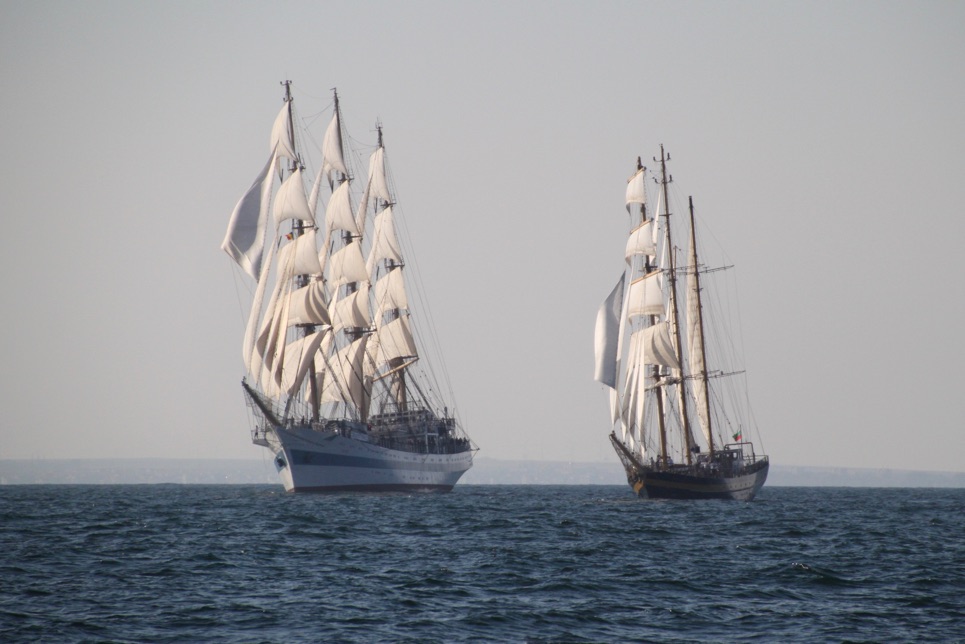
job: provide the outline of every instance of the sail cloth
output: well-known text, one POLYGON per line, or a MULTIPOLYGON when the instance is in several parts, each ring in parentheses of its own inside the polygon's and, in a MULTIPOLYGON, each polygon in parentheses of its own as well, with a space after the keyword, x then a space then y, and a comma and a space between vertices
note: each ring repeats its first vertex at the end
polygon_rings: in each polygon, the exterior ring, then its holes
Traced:
POLYGON ((595 370, 594 379, 612 388, 616 387, 618 365, 617 364, 620 323, 620 311, 623 301, 625 274, 620 277, 615 287, 603 302, 598 312, 595 329, 595 370))
POLYGON ((271 148, 278 156, 287 158, 294 161, 298 159, 291 141, 290 104, 286 102, 277 116, 272 129, 270 144, 271 148))
POLYGON ((368 301, 369 297, 369 287, 368 282, 360 282, 357 290, 346 295, 334 303, 331 312, 332 323, 337 331, 348 328, 364 328, 370 326, 370 317, 368 301))
POLYGON ((395 229, 393 210, 391 206, 381 211, 376 217, 373 242, 367 265, 367 270, 372 273, 380 261, 388 259, 397 264, 403 263, 401 249, 395 229))
POLYGON ((688 352, 691 371, 696 377, 693 382, 691 389, 696 405, 697 413, 703 434, 708 445, 713 445, 711 434, 711 420, 709 414, 708 387, 706 373, 702 315, 699 296, 699 274, 697 270, 696 241, 692 233, 690 247, 688 255, 688 264, 693 270, 688 274, 687 293, 687 320, 689 345, 688 352))
POLYGON ((408 304, 401 267, 396 267, 379 279, 375 285, 375 294, 377 311, 376 319, 380 324, 387 311, 403 309, 408 308, 408 304))
POLYGON ((626 191, 626 206, 629 213, 631 209, 631 204, 646 204, 645 177, 645 170, 641 167, 635 174, 628 179, 628 183, 626 191))
POLYGON ((656 244, 655 235, 656 231, 653 225, 653 220, 647 220, 631 232, 628 238, 625 254, 626 260, 629 263, 634 255, 647 255, 652 257, 656 257, 656 244))
POLYGON ((290 326, 301 324, 327 325, 331 323, 326 302, 323 281, 314 281, 292 293, 290 300, 289 322, 290 326))
POLYGON ((322 341, 329 330, 324 330, 301 337, 289 343, 286 347, 284 357, 285 363, 282 371, 281 384, 281 390, 290 395, 294 395, 301 386, 305 379, 309 369, 314 364, 314 357, 322 341))
POLYGON ((680 366, 670 336, 668 322, 661 322, 634 333, 643 335, 639 340, 643 350, 644 361, 648 364, 656 364, 679 370, 680 366))
POLYGON ((319 275, 321 271, 316 244, 316 235, 314 229, 309 229, 281 249, 278 264, 281 270, 280 276, 285 279, 298 275, 319 275))
POLYGON ((238 202, 231 216, 226 236, 221 247, 247 273, 257 281, 261 273, 273 173, 271 171, 277 159, 273 152, 265 166, 246 193, 238 202))
POLYGON ((332 171, 338 171, 344 176, 349 175, 343 157, 341 132, 338 111, 337 109, 328 127, 324 136, 322 148, 323 160, 323 171, 331 178, 332 171))
POLYGON ((301 169, 296 169, 282 184, 278 191, 274 204, 273 213, 276 225, 288 219, 302 220, 314 224, 314 216, 309 207, 304 188, 301 169))
POLYGON ((378 329, 379 355, 378 363, 387 364, 397 358, 414 358, 418 356, 410 326, 408 316, 400 316, 383 325, 378 329))
POLYGON ((360 232, 357 221, 352 209, 349 190, 351 183, 347 180, 341 183, 334 191, 330 197, 326 211, 326 223, 329 231, 340 230, 345 231, 354 236, 359 236, 360 232))
POLYGON ((344 347, 329 359, 328 366, 329 377, 325 379, 322 394, 322 402, 331 402, 344 403, 354 407, 362 412, 367 412, 369 398, 371 391, 371 382, 364 375, 364 367, 365 347, 368 336, 363 336, 344 347))
POLYGON ((337 251, 330 257, 330 273, 329 278, 330 286, 334 288, 344 284, 365 281, 369 279, 360 243, 354 240, 337 251))
POLYGON ((657 270, 631 281, 627 304, 627 314, 629 318, 660 315, 664 314, 664 305, 662 287, 661 271, 657 270))

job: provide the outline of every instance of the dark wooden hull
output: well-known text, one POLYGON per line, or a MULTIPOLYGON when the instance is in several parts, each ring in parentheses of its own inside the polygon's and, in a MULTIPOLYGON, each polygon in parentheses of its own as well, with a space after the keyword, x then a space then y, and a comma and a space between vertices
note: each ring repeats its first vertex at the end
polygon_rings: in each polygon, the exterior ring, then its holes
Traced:
POLYGON ((761 460, 746 467, 739 473, 727 476, 717 476, 705 475, 683 470, 677 471, 658 471, 634 466, 632 473, 628 471, 628 478, 633 489, 640 497, 660 499, 717 499, 751 501, 764 484, 768 473, 769 465, 768 460, 761 460))
POLYGON ((644 464, 611 432, 610 439, 626 471, 628 482, 637 495, 644 498, 667 499, 715 499, 751 501, 764 484, 769 470, 769 459, 765 456, 754 456, 752 446, 748 443, 736 448, 727 446, 710 459, 693 465, 672 465, 658 469, 644 464), (745 445, 750 449, 750 458, 742 456, 745 445))

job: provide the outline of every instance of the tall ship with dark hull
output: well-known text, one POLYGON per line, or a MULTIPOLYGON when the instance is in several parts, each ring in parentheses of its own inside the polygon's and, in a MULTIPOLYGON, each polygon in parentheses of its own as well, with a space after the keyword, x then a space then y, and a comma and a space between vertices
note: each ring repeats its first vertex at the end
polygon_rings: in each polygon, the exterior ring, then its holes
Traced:
POLYGON ((706 265, 702 250, 698 254, 698 235, 692 197, 689 201, 689 217, 675 212, 666 164, 670 159, 661 146, 660 158, 653 158, 659 169, 653 183, 657 186, 657 208, 648 211, 648 172, 639 159, 626 187, 626 207, 630 218, 623 273, 599 309, 595 332, 595 378, 608 387, 610 406, 610 440, 626 472, 629 485, 643 498, 752 500, 767 479, 769 457, 756 452, 750 434, 756 435, 737 346, 739 335, 733 327, 740 319, 732 313, 737 291, 727 292, 729 265, 706 265))
POLYGON ((475 448, 458 421, 445 374, 439 375, 441 355, 430 366, 424 346, 439 347, 426 316, 419 318, 414 303, 426 300, 405 264, 404 226, 387 163, 381 125, 376 125, 377 141, 370 149, 367 173, 355 169, 366 149, 348 149, 337 92, 331 102, 331 119, 307 118, 304 123, 328 122, 323 136, 316 139, 295 112, 290 83, 286 81, 283 106, 271 131, 268 162, 234 209, 222 247, 238 265, 250 287, 251 303, 241 350, 246 376, 241 385, 252 416, 251 441, 270 450, 286 491, 328 491, 450 490, 471 466, 475 448), (321 139, 317 168, 311 168, 306 142, 321 139))

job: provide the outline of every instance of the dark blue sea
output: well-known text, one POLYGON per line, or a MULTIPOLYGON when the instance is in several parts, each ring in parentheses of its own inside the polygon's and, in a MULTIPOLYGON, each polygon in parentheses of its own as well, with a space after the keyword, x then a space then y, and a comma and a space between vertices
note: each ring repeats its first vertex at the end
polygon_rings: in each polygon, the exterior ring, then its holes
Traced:
POLYGON ((754 502, 644 501, 622 486, 458 486, 451 494, 289 495, 278 486, 0 486, 0 642, 461 642, 684 642, 707 641, 824 642, 965 641, 965 489, 765 488, 754 502))

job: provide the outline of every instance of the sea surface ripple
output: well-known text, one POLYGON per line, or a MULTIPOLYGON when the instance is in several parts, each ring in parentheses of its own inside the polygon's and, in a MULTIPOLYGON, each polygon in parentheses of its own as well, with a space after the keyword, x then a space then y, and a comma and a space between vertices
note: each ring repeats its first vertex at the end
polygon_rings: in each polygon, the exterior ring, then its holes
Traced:
POLYGON ((765 488, 754 503, 647 501, 635 498, 625 486, 458 486, 451 494, 291 495, 271 486, 114 485, 110 486, 0 486, 0 641, 222 642, 437 641, 561 642, 580 641, 626 642, 763 641, 768 642, 965 641, 965 489, 765 488))

